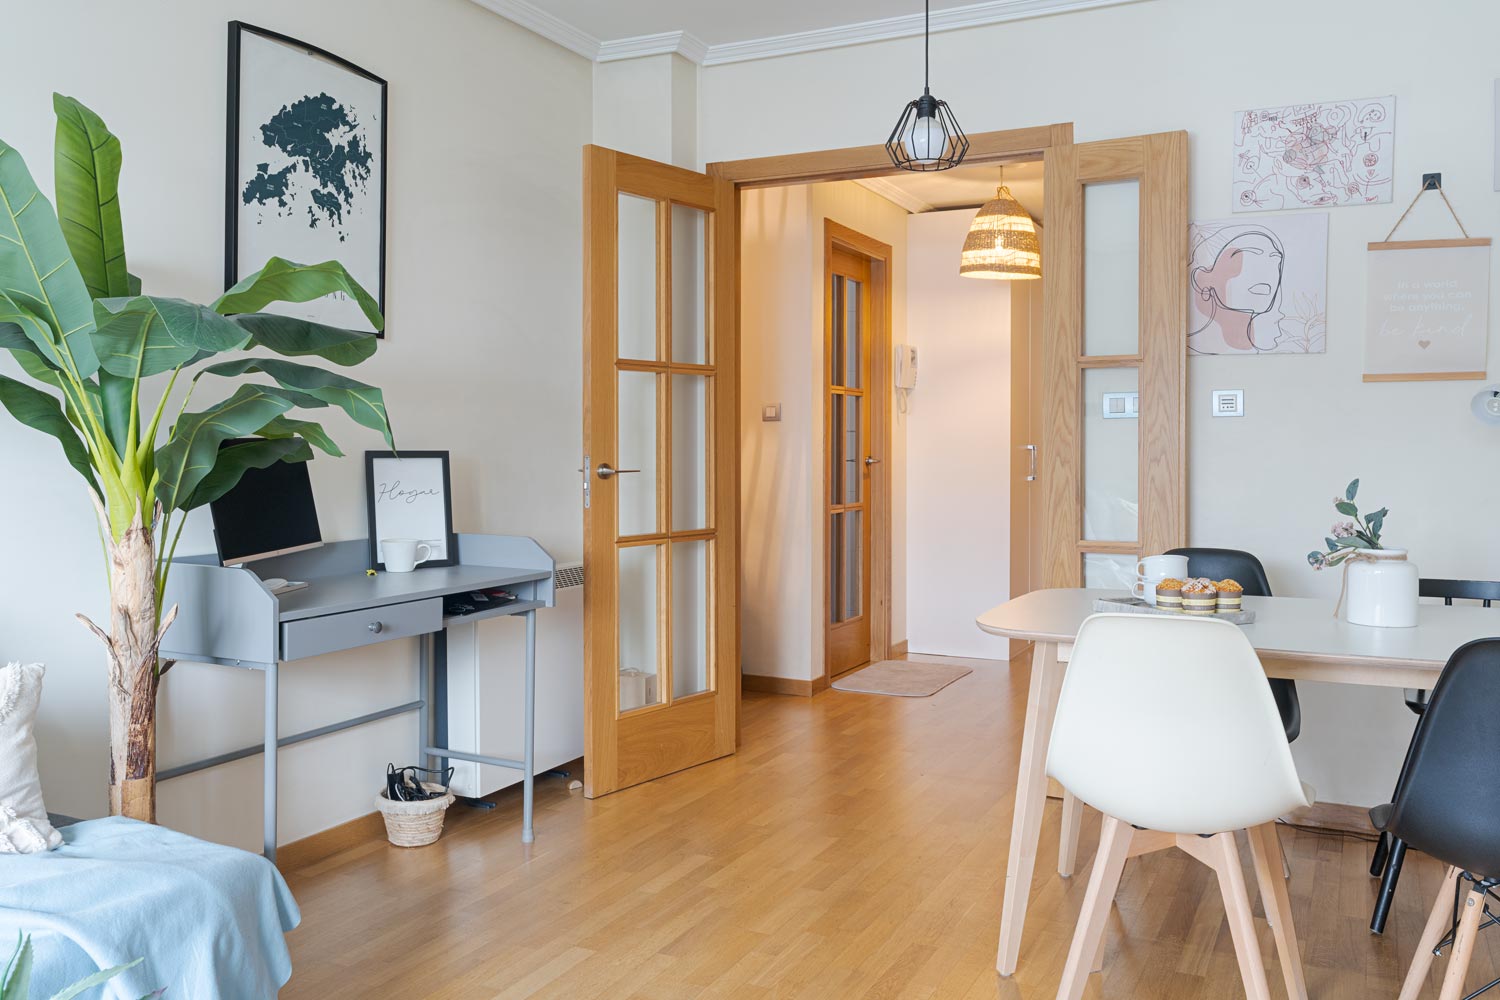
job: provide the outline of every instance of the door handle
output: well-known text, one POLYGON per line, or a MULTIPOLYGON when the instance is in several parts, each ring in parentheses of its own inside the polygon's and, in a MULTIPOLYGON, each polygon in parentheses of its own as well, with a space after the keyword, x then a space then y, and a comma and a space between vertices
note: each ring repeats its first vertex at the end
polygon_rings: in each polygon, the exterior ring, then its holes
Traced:
POLYGON ((871 466, 880 463, 881 459, 871 456, 867 456, 864 460, 864 464, 867 466, 871 466))
POLYGON ((602 462, 598 464, 597 472, 598 478, 607 480, 617 475, 634 473, 638 473, 642 470, 636 469, 615 469, 607 463, 602 462))
POLYGON ((1029 466, 1026 481, 1035 481, 1037 478, 1037 459, 1038 449, 1035 444, 1028 444, 1024 446, 1029 453, 1029 466))

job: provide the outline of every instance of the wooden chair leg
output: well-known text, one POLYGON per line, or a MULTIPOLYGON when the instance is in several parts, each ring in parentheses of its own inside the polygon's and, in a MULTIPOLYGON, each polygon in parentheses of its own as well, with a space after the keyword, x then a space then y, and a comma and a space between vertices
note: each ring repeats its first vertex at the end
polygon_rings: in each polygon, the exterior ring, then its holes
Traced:
POLYGON ((1399 1000, 1416 1000, 1423 987, 1434 960, 1433 950, 1447 931, 1451 915, 1455 881, 1460 873, 1458 867, 1450 867, 1440 887, 1399 996, 1399 1000))
POLYGON ((1477 931, 1484 910, 1485 892, 1471 891, 1462 903, 1460 921, 1438 1000, 1463 1000, 1466 975, 1475 947, 1477 931))
POLYGON ((1220 833, 1209 840, 1207 853, 1217 876, 1248 1000, 1271 1000, 1238 850, 1233 833, 1220 833))
POLYGON ((1264 907, 1273 931, 1288 997, 1292 1000, 1307 1000, 1307 991, 1291 911, 1289 892, 1284 877, 1277 877, 1278 862, 1285 863, 1275 823, 1270 823, 1247 830, 1256 876, 1264 907))
POLYGON ((1070 878, 1076 871, 1083 805, 1072 793, 1063 789, 1058 864, 1058 872, 1061 877, 1070 878))
POLYGON ((1123 867, 1129 851, 1133 830, 1129 825, 1107 815, 1103 818, 1099 847, 1057 995, 1058 1000, 1079 1000, 1083 995, 1092 962, 1098 952, 1123 867))

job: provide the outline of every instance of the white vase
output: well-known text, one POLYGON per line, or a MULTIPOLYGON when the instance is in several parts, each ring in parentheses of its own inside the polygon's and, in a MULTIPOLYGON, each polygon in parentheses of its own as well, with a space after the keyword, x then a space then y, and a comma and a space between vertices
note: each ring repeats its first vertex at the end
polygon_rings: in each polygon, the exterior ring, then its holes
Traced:
POLYGON ((1417 626, 1419 573, 1415 564, 1407 560, 1405 548, 1362 551, 1350 559, 1346 567, 1346 620, 1352 624, 1381 627, 1405 628, 1417 626))

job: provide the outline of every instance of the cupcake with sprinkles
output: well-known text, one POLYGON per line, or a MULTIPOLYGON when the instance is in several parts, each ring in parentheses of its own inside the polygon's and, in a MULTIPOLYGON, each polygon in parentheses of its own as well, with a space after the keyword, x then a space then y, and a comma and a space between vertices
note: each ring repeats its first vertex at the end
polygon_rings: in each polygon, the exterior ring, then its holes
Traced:
POLYGON ((1218 608, 1218 590, 1214 581, 1206 578, 1195 578, 1185 582, 1182 588, 1182 610, 1188 614, 1199 615, 1214 615, 1218 608))

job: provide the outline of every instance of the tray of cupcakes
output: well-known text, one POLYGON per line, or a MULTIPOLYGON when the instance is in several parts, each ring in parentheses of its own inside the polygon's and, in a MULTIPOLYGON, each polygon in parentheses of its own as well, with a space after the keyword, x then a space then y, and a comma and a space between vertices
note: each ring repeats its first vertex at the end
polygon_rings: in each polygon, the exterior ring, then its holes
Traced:
POLYGON ((1216 581, 1206 578, 1179 579, 1169 578, 1156 583, 1154 604, 1133 596, 1100 598, 1095 601, 1094 610, 1104 612, 1203 617, 1210 616, 1238 624, 1249 624, 1255 621, 1255 611, 1243 609, 1243 586, 1231 579, 1216 581))

